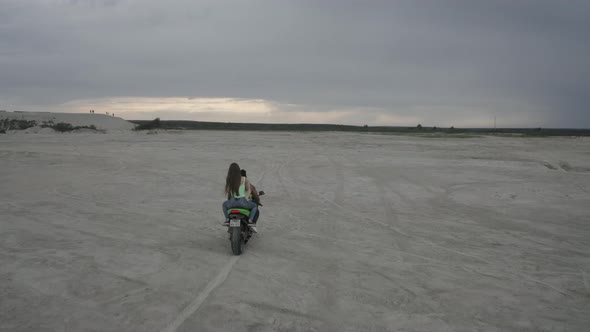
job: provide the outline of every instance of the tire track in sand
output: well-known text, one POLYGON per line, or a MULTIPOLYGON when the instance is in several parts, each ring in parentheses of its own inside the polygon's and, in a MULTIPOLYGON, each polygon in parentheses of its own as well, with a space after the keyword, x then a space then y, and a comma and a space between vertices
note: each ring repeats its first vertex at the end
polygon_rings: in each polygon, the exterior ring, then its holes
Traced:
POLYGON ((189 317, 197 311, 213 291, 224 282, 235 264, 238 260, 240 256, 233 256, 223 267, 219 274, 208 283, 204 289, 200 292, 198 296, 185 307, 176 318, 160 331, 163 332, 175 332, 186 320, 189 317))
MULTIPOLYGON (((170 323, 160 330, 162 332, 174 332, 191 316, 200 308, 212 292, 226 280, 232 269, 241 256, 232 256, 227 263, 223 266, 221 270, 205 287, 191 302, 187 304, 181 312, 170 323)), ((257 183, 260 183, 264 178, 267 172, 266 170, 262 170, 259 176, 257 183)), ((274 164, 273 166, 270 168, 274 168, 274 164)))

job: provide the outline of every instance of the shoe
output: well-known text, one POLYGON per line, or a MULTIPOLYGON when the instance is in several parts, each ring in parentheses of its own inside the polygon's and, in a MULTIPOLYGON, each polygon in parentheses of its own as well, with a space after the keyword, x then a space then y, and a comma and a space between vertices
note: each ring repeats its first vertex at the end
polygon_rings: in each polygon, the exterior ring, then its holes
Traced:
POLYGON ((256 224, 251 221, 249 221, 248 224, 248 226, 253 233, 258 233, 256 228, 256 224))
POLYGON ((225 226, 229 226, 229 220, 225 220, 227 221, 224 221, 222 225, 225 226))

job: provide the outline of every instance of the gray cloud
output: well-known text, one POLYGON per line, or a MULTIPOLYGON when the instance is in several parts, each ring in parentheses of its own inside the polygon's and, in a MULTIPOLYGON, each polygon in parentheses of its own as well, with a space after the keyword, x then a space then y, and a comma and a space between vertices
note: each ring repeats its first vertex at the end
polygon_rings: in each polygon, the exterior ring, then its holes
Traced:
POLYGON ((465 121, 471 108, 478 118, 482 113, 507 119, 521 119, 509 125, 590 127, 590 112, 585 99, 590 93, 590 43, 586 42, 590 31, 590 1, 446 1, 424 0, 351 2, 335 1, 251 1, 247 2, 191 1, 32 1, 0 0, 0 100, 11 105, 54 104, 76 99, 127 96, 165 97, 170 96, 252 98, 303 105, 311 111, 327 111, 342 108, 377 108, 395 115, 414 115, 434 122, 465 121))

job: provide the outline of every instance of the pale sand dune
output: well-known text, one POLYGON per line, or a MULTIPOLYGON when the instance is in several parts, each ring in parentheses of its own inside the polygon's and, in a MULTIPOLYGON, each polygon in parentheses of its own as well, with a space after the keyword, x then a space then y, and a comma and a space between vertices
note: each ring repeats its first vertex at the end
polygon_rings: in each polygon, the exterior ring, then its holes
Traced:
POLYGON ((74 126, 87 126, 94 125, 98 129, 112 131, 129 130, 133 129, 135 125, 121 118, 103 114, 75 113, 60 113, 38 112, 0 112, 0 119, 12 119, 35 120, 39 125, 44 121, 52 121, 55 123, 63 122, 72 124, 74 126))
POLYGON ((98 135, 0 135, 0 331, 459 331, 586 331, 590 325, 590 138, 496 138, 434 139, 346 133, 325 133, 178 131, 149 135, 139 132, 98 135), (258 234, 248 243, 242 256, 232 256, 226 230, 220 226, 222 194, 227 167, 232 160, 241 163, 259 189, 265 190, 258 234))

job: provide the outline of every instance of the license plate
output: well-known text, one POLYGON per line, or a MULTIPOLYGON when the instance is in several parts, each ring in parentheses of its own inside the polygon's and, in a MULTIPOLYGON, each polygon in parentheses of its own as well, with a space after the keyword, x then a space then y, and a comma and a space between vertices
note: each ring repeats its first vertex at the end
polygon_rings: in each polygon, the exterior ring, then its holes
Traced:
POLYGON ((240 227, 240 220, 230 220, 230 227, 240 227))

